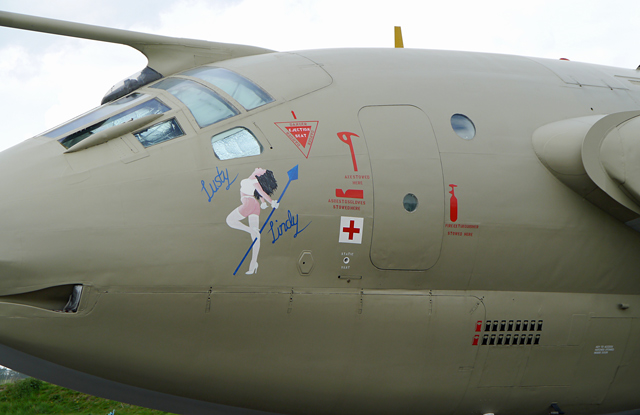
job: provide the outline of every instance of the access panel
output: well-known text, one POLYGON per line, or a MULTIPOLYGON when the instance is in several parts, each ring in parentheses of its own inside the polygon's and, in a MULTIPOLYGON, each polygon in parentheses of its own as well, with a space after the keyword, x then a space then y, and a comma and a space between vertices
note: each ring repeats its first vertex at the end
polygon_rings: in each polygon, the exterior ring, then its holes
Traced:
POLYGON ((370 257, 373 264, 380 269, 424 270, 433 266, 439 258, 442 240, 444 216, 444 198, 442 169, 436 140, 430 121, 424 112, 415 106, 399 105, 395 106, 372 106, 361 108, 359 118, 369 150, 374 188, 374 217, 370 257))

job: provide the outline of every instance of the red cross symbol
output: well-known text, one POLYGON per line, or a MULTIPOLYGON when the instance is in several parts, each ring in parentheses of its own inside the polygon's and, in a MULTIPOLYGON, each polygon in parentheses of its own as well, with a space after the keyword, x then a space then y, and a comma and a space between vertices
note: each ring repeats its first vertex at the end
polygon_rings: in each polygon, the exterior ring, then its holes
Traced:
POLYGON ((339 234, 339 238, 338 242, 341 243, 362 244, 362 240, 364 223, 364 218, 350 217, 341 216, 340 221, 339 234))
POLYGON ((345 227, 343 228, 343 232, 345 232, 349 233, 349 240, 353 240, 353 235, 357 233, 360 233, 360 229, 356 228, 355 225, 355 221, 353 220, 350 221, 350 225, 349 227, 345 227))

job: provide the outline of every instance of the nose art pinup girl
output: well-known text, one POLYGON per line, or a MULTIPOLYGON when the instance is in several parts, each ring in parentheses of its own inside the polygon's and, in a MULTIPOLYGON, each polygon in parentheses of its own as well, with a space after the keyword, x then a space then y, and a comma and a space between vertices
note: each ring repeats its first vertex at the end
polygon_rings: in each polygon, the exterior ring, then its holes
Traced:
POLYGON ((242 205, 235 209, 227 216, 226 221, 230 227, 244 231, 251 235, 252 241, 255 240, 252 250, 252 256, 248 272, 245 274, 252 274, 257 273, 258 265, 257 259, 260 247, 260 232, 259 219, 260 209, 266 209, 268 201, 275 210, 278 206, 278 201, 270 198, 277 188, 277 182, 272 171, 260 168, 256 168, 252 174, 247 179, 243 179, 240 184, 241 201, 242 205), (247 217, 249 226, 245 225, 241 221, 247 217))

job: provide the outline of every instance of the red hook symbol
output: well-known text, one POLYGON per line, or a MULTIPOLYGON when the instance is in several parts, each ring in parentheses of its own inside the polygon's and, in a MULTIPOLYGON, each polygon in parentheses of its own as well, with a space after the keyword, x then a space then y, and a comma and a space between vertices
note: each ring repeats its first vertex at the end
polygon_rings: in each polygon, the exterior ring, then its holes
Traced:
POLYGON ((353 142, 351 142, 351 137, 361 137, 358 135, 353 133, 349 133, 345 131, 338 133, 338 137, 341 141, 347 145, 348 145, 351 150, 351 159, 353 162, 353 171, 358 171, 358 165, 356 162, 356 154, 354 150, 353 152, 353 142))
POLYGON ((355 154, 352 141, 351 136, 360 137, 354 133, 348 132, 340 132, 338 133, 337 134, 339 139, 350 147, 353 165, 354 167, 354 171, 358 171, 355 154))

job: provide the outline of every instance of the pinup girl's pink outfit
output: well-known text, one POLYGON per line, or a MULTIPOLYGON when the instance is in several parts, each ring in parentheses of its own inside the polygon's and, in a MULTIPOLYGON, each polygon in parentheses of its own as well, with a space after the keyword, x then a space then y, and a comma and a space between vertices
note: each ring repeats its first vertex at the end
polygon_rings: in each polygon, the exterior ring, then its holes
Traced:
POLYGON ((238 210, 243 217, 247 217, 252 214, 259 215, 260 213, 260 204, 258 200, 254 197, 255 185, 259 181, 256 179, 243 179, 241 182, 241 205, 238 210))

